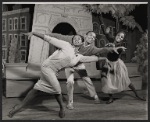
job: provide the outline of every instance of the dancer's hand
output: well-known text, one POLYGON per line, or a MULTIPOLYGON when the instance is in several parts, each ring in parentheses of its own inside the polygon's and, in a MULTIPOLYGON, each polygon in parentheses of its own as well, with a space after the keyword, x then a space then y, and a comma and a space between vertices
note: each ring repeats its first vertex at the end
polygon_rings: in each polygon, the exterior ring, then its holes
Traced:
POLYGON ((109 61, 106 57, 105 60, 106 62, 110 62, 109 61))
POLYGON ((119 54, 117 49, 119 48, 112 47, 110 48, 109 46, 108 51, 112 53, 114 52, 118 54, 119 54))
POLYGON ((128 48, 126 48, 122 46, 116 48, 117 50, 120 49, 123 51, 124 51, 128 48))
POLYGON ((110 31, 110 27, 107 27, 106 30, 107 35, 110 31))

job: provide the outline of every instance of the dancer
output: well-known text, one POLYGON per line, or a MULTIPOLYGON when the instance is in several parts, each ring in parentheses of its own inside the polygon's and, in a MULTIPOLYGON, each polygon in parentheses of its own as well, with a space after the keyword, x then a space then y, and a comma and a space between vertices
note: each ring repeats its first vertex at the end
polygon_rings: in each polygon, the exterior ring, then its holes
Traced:
POLYGON ((61 89, 59 82, 56 75, 61 70, 67 67, 72 67, 78 63, 79 62, 88 62, 97 61, 105 58, 99 58, 95 56, 88 57, 88 56, 77 55, 76 56, 75 51, 71 44, 65 41, 56 39, 56 38, 35 32, 31 32, 26 34, 29 38, 30 39, 32 35, 36 36, 52 44, 58 48, 60 48, 54 52, 51 56, 42 63, 41 68, 41 74, 40 79, 28 93, 23 101, 18 105, 13 107, 13 109, 9 112, 8 116, 11 117, 25 106, 38 95, 39 92, 41 91, 54 94, 56 99, 58 103, 60 108, 59 115, 61 118, 65 117, 65 110, 63 104, 62 98, 61 89))
MULTIPOLYGON (((93 45, 94 40, 95 42, 96 34, 92 31, 90 31, 86 33, 84 40, 84 42, 80 41, 79 43, 78 38, 81 38, 77 35, 73 36, 68 37, 70 36, 64 37, 66 36, 62 36, 59 34, 55 34, 51 33, 50 35, 52 35, 58 38, 64 38, 62 39, 67 40, 73 44, 71 45, 74 45, 79 54, 81 54, 85 56, 98 55, 102 53, 114 52, 114 51, 118 52, 116 50, 122 48, 120 49, 124 49, 124 47, 118 47, 117 49, 113 48, 106 48, 108 47, 102 48, 98 48, 93 45), (72 37, 72 43, 70 40, 72 37)), ((90 78, 89 77, 85 68, 85 65, 83 63, 74 68, 67 68, 65 69, 67 80, 67 85, 68 103, 67 108, 70 109, 74 109, 73 104, 73 100, 74 82, 74 71, 76 71, 84 82, 87 88, 91 98, 93 96, 95 103, 100 103, 100 100, 95 90, 95 88, 90 78)))
MULTIPOLYGON (((102 70, 101 80, 102 82, 102 91, 105 93, 109 94, 109 100, 105 103, 109 104, 113 102, 113 94, 116 93, 123 91, 128 87, 133 91, 135 95, 138 99, 146 101, 144 100, 146 99, 141 98, 137 93, 134 86, 131 82, 129 78, 127 68, 124 63, 120 58, 120 56, 123 51, 124 50, 118 49, 118 54, 114 52, 109 52, 107 55, 107 59, 105 64, 102 70)), ((124 31, 119 31, 116 35, 115 37, 112 37, 109 32, 110 30, 109 28, 105 29, 104 22, 103 24, 102 16, 100 16, 100 20, 102 27, 103 32, 106 36, 108 40, 111 43, 106 44, 106 47, 113 47, 120 46, 125 38, 126 34, 124 31)))
MULTIPOLYGON (((68 99, 68 103, 67 108, 70 109, 74 109, 73 103, 73 99, 74 83, 74 71, 76 71, 84 82, 87 89, 89 93, 90 97, 94 98, 94 103, 98 104, 101 103, 99 98, 97 94, 94 86, 90 78, 91 77, 89 77, 84 64, 82 63, 83 64, 79 64, 76 68, 75 66, 74 70, 71 68, 67 68, 65 69, 67 80, 67 89, 68 99)), ((81 45, 76 47, 79 54, 81 54, 85 56, 98 55, 102 53, 106 53, 110 51, 114 51, 114 49, 113 48, 109 50, 109 48, 98 48, 93 45, 94 40, 95 42, 96 34, 92 31, 90 31, 86 33, 84 40, 84 42, 79 44, 79 43, 76 44, 77 40, 76 38, 77 38, 75 35, 73 39, 72 37, 72 41, 73 45, 76 45, 81 45)))

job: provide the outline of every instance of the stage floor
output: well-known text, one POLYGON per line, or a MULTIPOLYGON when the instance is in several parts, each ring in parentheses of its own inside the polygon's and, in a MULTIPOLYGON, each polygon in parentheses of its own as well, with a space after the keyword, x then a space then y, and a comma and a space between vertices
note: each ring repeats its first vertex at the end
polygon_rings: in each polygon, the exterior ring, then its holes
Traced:
MULTIPOLYGON (((148 120, 148 99, 147 101, 143 101, 137 100, 132 92, 133 91, 128 91, 120 93, 114 95, 115 100, 112 104, 107 104, 105 103, 108 98, 108 96, 102 93, 98 93, 99 96, 102 100, 102 104, 94 104, 94 100, 87 96, 83 94, 74 94, 74 107, 76 107, 72 110, 68 110, 66 107, 66 114, 65 118, 62 119, 58 117, 58 114, 59 108, 54 96, 50 95, 50 96, 46 95, 38 96, 35 101, 34 103, 29 105, 20 112, 16 114, 13 118, 9 118, 7 115, 8 113, 14 105, 19 103, 21 102, 23 98, 8 98, 2 97, 2 120, 148 120)), ((138 92, 141 96, 145 96, 145 91, 138 91, 138 92)), ((64 105, 66 106, 66 101, 64 101, 64 105)), ((67 95, 63 95, 66 97, 67 99, 67 95)))

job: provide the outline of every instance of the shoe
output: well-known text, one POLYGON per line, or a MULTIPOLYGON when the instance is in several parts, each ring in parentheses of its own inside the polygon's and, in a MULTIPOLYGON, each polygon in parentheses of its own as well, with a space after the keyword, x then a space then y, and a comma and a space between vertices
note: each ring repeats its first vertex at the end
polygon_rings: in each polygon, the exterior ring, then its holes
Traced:
POLYGON ((95 102, 93 103, 97 104, 100 104, 101 102, 97 94, 94 96, 94 100, 95 102))
POLYGON ((64 118, 65 116, 65 110, 60 110, 59 112, 59 116, 60 118, 64 118))
POLYGON ((73 104, 74 103, 70 103, 67 105, 67 109, 71 110, 74 109, 73 104))
POLYGON ((8 117, 12 118, 16 112, 18 112, 17 108, 16 110, 17 105, 15 105, 10 112, 9 111, 8 117))
POLYGON ((96 98, 94 101, 95 104, 100 104, 101 102, 99 98, 96 98))
POLYGON ((114 101, 111 97, 106 103, 107 104, 109 104, 113 102, 114 101))
POLYGON ((144 98, 142 98, 137 95, 136 96, 139 100, 146 101, 146 98, 142 97, 144 98))

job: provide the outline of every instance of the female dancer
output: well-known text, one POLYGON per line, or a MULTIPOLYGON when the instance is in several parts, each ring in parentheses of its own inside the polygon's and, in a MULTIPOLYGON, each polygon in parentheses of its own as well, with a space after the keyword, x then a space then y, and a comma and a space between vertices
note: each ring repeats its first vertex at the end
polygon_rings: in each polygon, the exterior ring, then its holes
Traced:
MULTIPOLYGON (((56 38, 35 32, 31 32, 26 34, 29 38, 30 39, 32 35, 36 36, 52 44, 58 48, 60 48, 54 52, 51 56, 42 63, 41 68, 41 75, 40 79, 29 92, 26 96, 22 103, 18 105, 13 107, 13 109, 9 112, 8 116, 11 117, 16 113, 22 108, 26 105, 37 96, 40 91, 41 91, 54 94, 56 99, 58 103, 60 108, 59 115, 61 118, 65 117, 65 112, 64 108, 63 103, 61 92, 61 88, 58 80, 56 74, 61 70, 67 67, 71 67, 75 66, 78 62, 88 62, 97 61, 102 58, 99 58, 95 56, 88 57, 90 56, 84 56, 75 54, 75 50, 74 49, 70 43, 65 41, 56 39, 56 38)), ((78 38, 81 39, 83 38, 78 38)))
MULTIPOLYGON (((109 100, 105 103, 109 104, 113 102, 113 99, 112 94, 117 93, 123 91, 128 87, 133 91, 135 95, 138 99, 143 100, 145 101, 146 100, 140 97, 139 96, 136 91, 135 88, 131 82, 129 78, 127 68, 124 63, 119 57, 120 57, 122 51, 123 51, 122 49, 118 49, 118 54, 114 52, 109 52, 107 55, 107 59, 105 64, 102 70, 102 75, 101 73, 102 79, 101 78, 102 84, 102 91, 105 93, 109 94, 109 100)), ((113 37, 109 34, 109 28, 105 29, 104 26, 104 24, 102 20, 102 17, 100 17, 100 21, 102 26, 103 33, 105 34, 107 38, 110 43, 106 44, 106 47, 113 47, 120 46, 124 39, 126 35, 124 31, 120 31, 115 35, 117 36, 113 37)))

